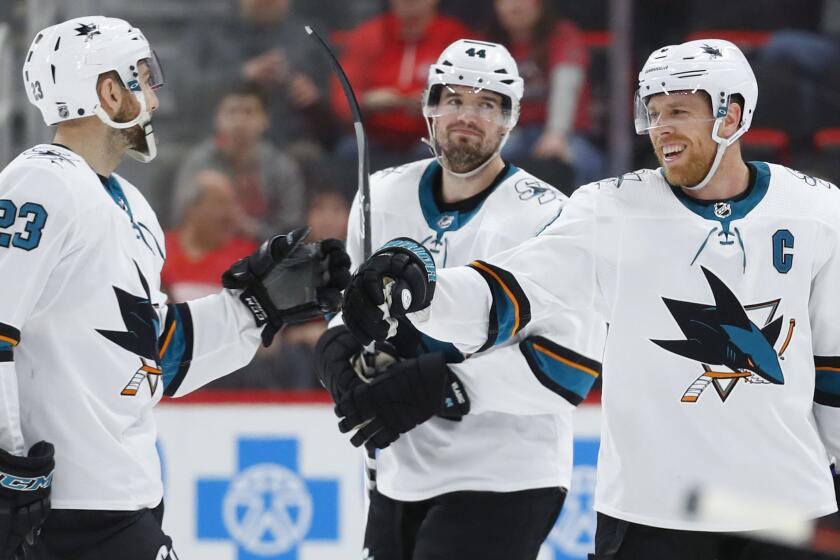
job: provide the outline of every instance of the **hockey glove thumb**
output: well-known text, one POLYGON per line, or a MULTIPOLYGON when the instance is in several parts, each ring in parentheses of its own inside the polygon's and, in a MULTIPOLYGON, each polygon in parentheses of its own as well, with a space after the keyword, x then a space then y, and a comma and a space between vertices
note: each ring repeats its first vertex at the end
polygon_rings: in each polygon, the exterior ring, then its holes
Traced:
POLYGON ((429 252, 420 244, 408 238, 398 238, 387 243, 360 266, 352 278, 344 296, 343 315, 345 325, 364 345, 373 340, 382 341, 396 333, 396 319, 408 313, 423 309, 432 303, 436 279, 435 264, 429 252))
POLYGON ((27 543, 31 544, 50 511, 50 497, 54 467, 54 446, 50 443, 42 441, 32 446, 27 457, 15 456, 0 448, 0 558, 15 558, 27 543))
POLYGON ((336 407, 336 414, 341 418, 339 429, 344 433, 357 429, 350 442, 357 447, 363 444, 369 449, 385 448, 400 436, 437 414, 450 419, 458 419, 467 414, 470 406, 469 399, 462 383, 446 364, 442 353, 430 353, 395 363, 374 378, 371 383, 355 387, 336 407))

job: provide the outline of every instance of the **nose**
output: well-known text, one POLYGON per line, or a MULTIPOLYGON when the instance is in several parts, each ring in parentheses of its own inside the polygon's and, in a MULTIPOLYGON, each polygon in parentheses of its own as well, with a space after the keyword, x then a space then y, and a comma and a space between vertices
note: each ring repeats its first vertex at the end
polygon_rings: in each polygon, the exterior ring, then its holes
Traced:
POLYGON ((650 130, 649 133, 651 138, 654 142, 659 139, 666 137, 675 132, 672 126, 666 125, 662 125, 657 127, 650 130))
POLYGON ((474 122, 478 117, 478 109, 470 106, 464 105, 458 113, 458 121, 463 122, 474 122))
POLYGON ((156 111, 158 108, 160 103, 157 95, 154 90, 149 90, 148 95, 147 103, 149 108, 149 113, 156 111))

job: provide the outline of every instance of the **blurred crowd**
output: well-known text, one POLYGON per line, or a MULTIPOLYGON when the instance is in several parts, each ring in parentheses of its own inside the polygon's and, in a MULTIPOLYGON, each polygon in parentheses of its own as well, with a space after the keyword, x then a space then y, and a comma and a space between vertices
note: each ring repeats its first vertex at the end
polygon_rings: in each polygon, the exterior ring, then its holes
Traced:
MULTIPOLYGON (((167 83, 156 122, 162 150, 153 174, 134 181, 143 187, 167 230, 168 261, 162 275, 169 298, 179 301, 220 290, 220 275, 232 261, 251 252, 264 237, 308 223, 311 240, 345 236, 349 204, 356 187, 356 147, 348 105, 321 49, 303 30, 311 24, 333 45, 354 87, 364 115, 373 170, 430 156, 420 105, 428 68, 448 43, 463 37, 505 43, 517 61, 526 85, 520 120, 502 155, 568 193, 579 185, 608 175, 606 143, 610 45, 609 0, 215 0, 206 6, 229 2, 228 10, 207 9, 197 0, 191 17, 143 21, 131 14, 109 13, 142 27, 163 61, 167 83)), ((746 51, 758 75, 760 94, 753 130, 743 139, 746 154, 780 162, 836 181, 840 172, 840 0, 743 0, 720 9, 702 1, 634 0, 632 22, 633 66, 625 70, 631 84, 651 49, 689 39, 715 36, 732 40, 746 51)), ((246 371, 216 381, 216 387, 307 389, 318 387, 311 365, 313 348, 326 323, 318 321, 287 329, 271 348, 262 350, 246 371)), ((637 138, 634 163, 639 167, 656 165, 645 138, 637 138)))

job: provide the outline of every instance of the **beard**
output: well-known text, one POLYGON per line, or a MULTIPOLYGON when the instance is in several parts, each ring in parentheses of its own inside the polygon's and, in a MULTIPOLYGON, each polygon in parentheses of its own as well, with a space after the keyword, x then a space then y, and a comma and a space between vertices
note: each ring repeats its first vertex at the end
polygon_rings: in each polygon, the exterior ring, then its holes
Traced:
MULTIPOLYGON (((148 153, 149 149, 147 141, 147 136, 145 128, 142 123, 126 129, 112 129, 119 142, 127 149, 134 150, 141 153, 148 153)), ((113 118, 114 121, 119 123, 128 122, 136 117, 140 109, 139 104, 136 100, 133 95, 128 95, 123 98, 123 101, 113 118)))
POLYGON ((666 143, 685 143, 687 147, 683 154, 682 161, 675 165, 666 162, 659 146, 655 146, 655 154, 665 174, 667 181, 672 185, 682 187, 692 187, 698 185, 708 174, 716 154, 717 143, 711 142, 710 146, 705 142, 701 144, 691 143, 686 140, 669 138, 666 143))
POLYGON ((453 138, 454 133, 447 129, 443 137, 438 137, 437 141, 440 153, 453 173, 467 173, 477 168, 489 159, 499 148, 504 132, 500 132, 498 136, 484 135, 480 129, 471 127, 458 127, 462 128, 469 128, 482 135, 476 138, 468 137, 453 138))

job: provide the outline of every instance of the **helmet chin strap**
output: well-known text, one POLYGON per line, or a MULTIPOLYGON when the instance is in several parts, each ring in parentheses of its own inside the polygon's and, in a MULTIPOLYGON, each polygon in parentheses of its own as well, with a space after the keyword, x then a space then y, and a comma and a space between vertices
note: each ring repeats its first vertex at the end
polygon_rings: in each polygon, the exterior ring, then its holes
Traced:
POLYGON ((694 186, 682 186, 680 187, 690 191, 696 191, 700 190, 706 186, 715 174, 719 166, 726 149, 737 137, 737 135, 729 139, 721 138, 717 133, 719 128, 723 121, 723 118, 718 118, 715 123, 712 133, 712 138, 716 141, 718 145, 714 159, 708 172, 701 182, 694 186))
POLYGON ((147 110, 144 96, 142 92, 132 92, 140 105, 140 109, 137 116, 132 120, 125 122, 115 122, 102 107, 101 105, 97 106, 94 111, 98 118, 105 124, 113 128, 123 130, 138 126, 142 128, 145 135, 148 151, 142 152, 132 149, 127 150, 128 155, 134 159, 143 163, 147 163, 153 160, 157 154, 156 145, 151 120, 151 115, 147 110))
POLYGON ((442 167, 450 174, 455 177, 462 178, 469 178, 478 174, 492 162, 497 155, 499 155, 509 137, 510 129, 508 129, 500 142, 498 147, 485 161, 475 168, 466 172, 455 172, 445 163, 445 159, 440 152, 438 142, 431 123, 432 117, 427 117, 425 120, 430 139, 421 139, 432 151, 435 158, 442 167))

